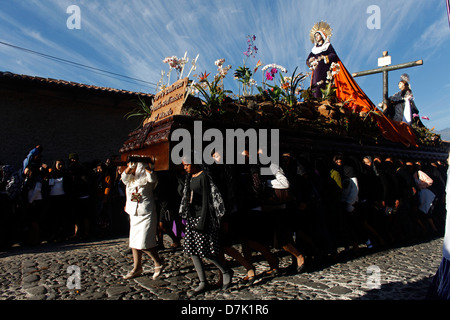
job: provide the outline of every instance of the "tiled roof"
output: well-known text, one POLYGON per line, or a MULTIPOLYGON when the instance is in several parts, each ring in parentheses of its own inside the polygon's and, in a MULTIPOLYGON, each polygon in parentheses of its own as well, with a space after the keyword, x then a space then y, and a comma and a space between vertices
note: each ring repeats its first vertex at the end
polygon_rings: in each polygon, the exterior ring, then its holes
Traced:
POLYGON ((74 82, 49 78, 17 74, 5 71, 5 72, 0 71, 0 79, 12 79, 14 80, 31 82, 51 85, 63 87, 70 87, 83 89, 96 91, 101 92, 107 92, 128 95, 134 95, 142 96, 153 97, 153 94, 138 92, 123 90, 113 88, 94 86, 96 85, 90 85, 74 82))

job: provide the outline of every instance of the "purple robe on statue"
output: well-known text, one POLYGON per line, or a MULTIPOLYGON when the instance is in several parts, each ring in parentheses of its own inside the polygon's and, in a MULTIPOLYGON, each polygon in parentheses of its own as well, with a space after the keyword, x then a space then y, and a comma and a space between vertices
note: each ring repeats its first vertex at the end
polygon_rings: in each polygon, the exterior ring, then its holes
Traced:
POLYGON ((321 59, 313 71, 312 80, 311 84, 312 88, 313 96, 317 98, 321 98, 322 94, 321 89, 324 89, 326 87, 327 73, 330 69, 331 63, 339 61, 337 55, 333 47, 330 42, 326 42, 321 46, 314 46, 306 61, 307 66, 310 67, 309 59, 313 57, 318 60, 320 56, 326 56, 328 59, 321 59))

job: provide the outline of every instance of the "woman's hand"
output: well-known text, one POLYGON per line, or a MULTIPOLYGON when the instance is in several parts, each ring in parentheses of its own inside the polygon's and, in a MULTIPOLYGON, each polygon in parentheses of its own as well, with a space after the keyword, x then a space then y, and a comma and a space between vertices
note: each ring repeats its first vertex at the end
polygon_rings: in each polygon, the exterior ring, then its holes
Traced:
POLYGON ((136 163, 132 162, 128 162, 127 165, 127 166, 124 172, 126 173, 124 174, 130 174, 134 172, 136 168, 136 163))
POLYGON ((145 170, 150 172, 151 173, 153 172, 154 168, 154 164, 151 162, 149 162, 145 168, 145 170))

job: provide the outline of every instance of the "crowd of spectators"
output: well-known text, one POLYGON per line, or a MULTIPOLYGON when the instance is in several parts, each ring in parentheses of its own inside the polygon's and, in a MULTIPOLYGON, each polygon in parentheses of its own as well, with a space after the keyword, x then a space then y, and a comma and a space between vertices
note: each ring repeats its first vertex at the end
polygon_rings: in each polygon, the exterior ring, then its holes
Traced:
POLYGON ((70 153, 66 159, 55 159, 51 165, 41 161, 43 150, 42 146, 38 146, 29 152, 20 168, 14 168, 10 165, 1 165, 0 179, 1 233, 1 247, 8 248, 15 244, 26 245, 36 245, 46 242, 57 242, 72 239, 84 239, 116 235, 126 235, 128 230, 128 224, 127 216, 123 211, 125 196, 117 170, 112 164, 114 156, 103 161, 96 160, 81 163, 77 153, 70 153))

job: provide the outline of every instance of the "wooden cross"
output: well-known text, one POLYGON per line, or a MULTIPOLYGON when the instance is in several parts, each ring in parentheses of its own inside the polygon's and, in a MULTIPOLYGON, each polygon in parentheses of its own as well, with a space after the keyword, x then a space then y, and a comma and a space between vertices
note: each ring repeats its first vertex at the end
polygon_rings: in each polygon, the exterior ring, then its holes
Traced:
POLYGON ((396 70, 406 68, 422 65, 424 60, 419 60, 411 62, 395 65, 389 66, 391 62, 391 57, 389 56, 387 51, 383 51, 383 57, 378 59, 378 64, 379 68, 370 70, 353 73, 352 76, 355 77, 379 73, 383 73, 383 103, 387 103, 388 93, 388 71, 396 70))

